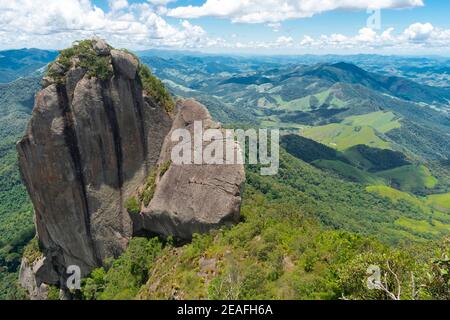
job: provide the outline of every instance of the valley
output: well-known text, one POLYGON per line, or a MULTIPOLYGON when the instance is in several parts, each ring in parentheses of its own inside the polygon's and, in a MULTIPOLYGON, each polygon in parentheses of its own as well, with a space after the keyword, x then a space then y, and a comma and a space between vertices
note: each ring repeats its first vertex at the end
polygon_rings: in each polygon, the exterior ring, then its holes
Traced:
MULTIPOLYGON (((344 295, 355 298, 368 297, 372 294, 350 280, 353 273, 362 270, 361 256, 381 262, 383 255, 389 255, 402 272, 410 268, 432 268, 429 262, 433 254, 439 255, 446 250, 450 228, 450 104, 449 80, 442 71, 443 60, 423 59, 415 69, 416 60, 397 57, 386 59, 374 56, 322 57, 252 57, 197 55, 147 51, 136 54, 163 82, 174 97, 194 98, 206 106, 214 119, 229 128, 264 127, 281 129, 280 173, 272 177, 260 177, 257 167, 247 165, 241 223, 232 228, 221 228, 208 234, 195 236, 191 244, 180 246, 168 240, 135 238, 127 251, 108 268, 95 269, 84 283, 83 296, 89 299, 161 299, 176 298, 249 299, 254 298, 337 299, 344 295), (410 255, 403 256, 401 250, 410 247, 410 255), (237 283, 226 282, 231 274, 237 283), (434 249, 422 253, 424 247, 434 249)), ((0 259, 0 298, 20 298, 24 295, 15 283, 25 245, 34 237, 33 210, 19 175, 15 145, 25 131, 44 66, 55 58, 55 52, 28 51, 16 53, 0 53, 0 259)), ((146 88, 155 88, 155 82, 149 81, 146 88)))

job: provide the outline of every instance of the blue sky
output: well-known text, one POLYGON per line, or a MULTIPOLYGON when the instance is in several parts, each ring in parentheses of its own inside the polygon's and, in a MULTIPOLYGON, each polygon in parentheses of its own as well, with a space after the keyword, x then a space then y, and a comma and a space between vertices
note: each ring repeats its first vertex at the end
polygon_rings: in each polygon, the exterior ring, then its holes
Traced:
POLYGON ((278 54, 329 53, 437 54, 450 56, 450 1, 432 0, 338 0, 334 1, 318 0, 122 0, 22 0, 14 1, 0 0, 0 49, 24 47, 63 48, 75 40, 96 35, 103 37, 116 46, 133 49, 164 48, 213 52, 278 54), (378 19, 367 21, 371 15, 367 11, 368 6, 374 5, 381 8, 378 19), (41 10, 45 3, 46 9, 41 10))

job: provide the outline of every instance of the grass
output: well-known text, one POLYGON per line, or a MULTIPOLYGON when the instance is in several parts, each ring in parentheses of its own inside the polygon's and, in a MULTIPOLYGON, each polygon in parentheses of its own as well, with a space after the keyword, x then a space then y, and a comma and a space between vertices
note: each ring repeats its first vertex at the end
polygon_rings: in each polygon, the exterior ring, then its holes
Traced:
POLYGON ((386 133, 394 129, 401 127, 401 124, 394 113, 390 112, 378 111, 380 112, 375 112, 363 115, 356 116, 352 116, 345 119, 342 123, 347 125, 354 126, 368 126, 382 133, 386 133))
POLYGON ((337 124, 335 123, 327 125, 308 128, 301 131, 301 135, 314 140, 341 151, 349 148, 353 146, 363 144, 371 147, 383 149, 391 149, 391 144, 378 136, 375 130, 369 126, 353 126, 342 124, 337 124))
POLYGON ((370 186, 366 187, 366 191, 371 193, 375 193, 383 197, 389 198, 392 202, 396 203, 402 200, 414 205, 420 208, 425 212, 430 214, 432 213, 430 207, 425 204, 422 200, 406 192, 401 191, 387 186, 381 186, 377 185, 375 186, 370 186))
POLYGON ((125 206, 127 210, 130 214, 139 214, 140 212, 140 204, 138 200, 134 197, 131 197, 126 201, 125 206))
POLYGON ((431 195, 427 197, 427 204, 437 209, 445 212, 450 213, 450 193, 444 193, 446 194, 441 194, 431 195))
POLYGON ((332 108, 341 108, 345 106, 345 102, 335 97, 335 96, 330 89, 329 89, 314 95, 309 95, 301 98, 288 101, 284 101, 280 95, 272 95, 276 102, 279 108, 291 112, 298 111, 307 112, 312 111, 311 98, 316 98, 318 107, 319 106, 323 105, 330 96, 331 94, 331 99, 329 103, 332 108))
POLYGON ((380 111, 363 115, 347 117, 344 121, 327 125, 307 128, 301 133, 304 136, 340 150, 344 150, 356 145, 363 144, 371 147, 383 149, 392 149, 390 143, 382 139, 379 133, 386 133, 394 129, 402 127, 396 116, 391 112, 386 112, 380 111))
POLYGON ((385 179, 389 180, 391 185, 399 185, 403 191, 411 192, 415 193, 424 191, 427 189, 432 189, 438 184, 438 180, 432 175, 429 169, 422 165, 408 165, 397 168, 376 173, 376 175, 385 179))
POLYGON ((413 232, 414 233, 418 233, 422 235, 433 237, 445 236, 450 233, 450 225, 444 224, 440 221, 431 219, 427 221, 428 220, 418 220, 402 217, 395 221, 395 224, 398 226, 403 227, 413 232))
POLYGON ((157 170, 152 170, 149 175, 145 184, 144 189, 140 194, 139 196, 139 200, 145 205, 143 206, 148 206, 154 195, 156 188, 156 184, 157 170))

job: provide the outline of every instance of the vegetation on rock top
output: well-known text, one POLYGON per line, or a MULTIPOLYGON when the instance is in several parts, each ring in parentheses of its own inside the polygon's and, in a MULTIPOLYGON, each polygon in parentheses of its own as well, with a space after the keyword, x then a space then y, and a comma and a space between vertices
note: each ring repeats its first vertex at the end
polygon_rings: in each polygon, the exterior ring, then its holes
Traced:
POLYGON ((138 73, 142 83, 143 89, 147 94, 155 99, 158 104, 164 107, 166 111, 170 113, 174 110, 174 102, 170 94, 165 87, 161 80, 154 76, 151 71, 149 67, 141 63, 139 67, 138 73))
POLYGON ((111 63, 111 55, 102 56, 98 55, 93 46, 93 40, 82 40, 74 43, 72 47, 60 51, 60 54, 54 63, 50 63, 47 75, 54 79, 55 81, 60 82, 64 76, 53 71, 53 64, 58 63, 62 66, 64 72, 68 71, 71 67, 80 67, 86 69, 88 76, 97 78, 103 80, 109 79, 113 73, 113 69, 111 63))

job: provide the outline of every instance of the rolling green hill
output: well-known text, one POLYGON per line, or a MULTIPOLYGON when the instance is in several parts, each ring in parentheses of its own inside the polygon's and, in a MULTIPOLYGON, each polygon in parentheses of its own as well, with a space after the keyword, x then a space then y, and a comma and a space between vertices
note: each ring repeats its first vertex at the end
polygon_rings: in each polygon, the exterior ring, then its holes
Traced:
POLYGON ((428 168, 422 165, 409 165, 393 169, 380 172, 377 173, 377 176, 384 178, 388 180, 391 186, 401 186, 402 190, 415 193, 416 192, 420 192, 426 189, 431 189, 437 185, 438 181, 431 173, 428 168))
POLYGON ((447 194, 441 194, 431 195, 427 197, 427 204, 432 206, 438 210, 439 210, 450 213, 450 193, 445 193, 447 194))

